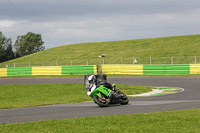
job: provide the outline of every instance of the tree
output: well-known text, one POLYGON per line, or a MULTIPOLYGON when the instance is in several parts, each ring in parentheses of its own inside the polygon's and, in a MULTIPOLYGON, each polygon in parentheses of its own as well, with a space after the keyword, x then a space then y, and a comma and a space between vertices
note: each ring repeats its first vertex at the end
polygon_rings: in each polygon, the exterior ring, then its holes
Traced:
POLYGON ((10 38, 6 38, 2 33, 0 30, 0 62, 6 61, 14 58, 14 54, 12 48, 12 42, 10 38))
POLYGON ((46 48, 43 46, 44 42, 42 40, 41 34, 37 34, 30 32, 29 31, 26 35, 18 36, 16 41, 14 45, 14 46, 16 50, 16 56, 23 56, 31 54, 37 52, 44 50, 46 48))

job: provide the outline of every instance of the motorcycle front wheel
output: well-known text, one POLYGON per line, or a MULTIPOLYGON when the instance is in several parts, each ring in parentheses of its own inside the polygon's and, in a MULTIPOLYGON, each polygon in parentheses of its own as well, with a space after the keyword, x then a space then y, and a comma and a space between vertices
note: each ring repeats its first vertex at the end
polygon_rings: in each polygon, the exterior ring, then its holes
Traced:
POLYGON ((107 107, 109 103, 103 95, 102 94, 101 99, 99 96, 95 95, 93 97, 95 103, 102 107, 107 107))

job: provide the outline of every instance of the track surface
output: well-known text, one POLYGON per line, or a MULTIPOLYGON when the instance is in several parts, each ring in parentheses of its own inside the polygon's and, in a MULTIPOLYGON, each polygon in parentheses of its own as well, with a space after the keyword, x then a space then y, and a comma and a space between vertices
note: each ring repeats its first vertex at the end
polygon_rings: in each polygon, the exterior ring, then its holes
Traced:
MULTIPOLYGON (((200 108, 200 77, 109 77, 108 80, 109 82, 119 84, 129 84, 151 86, 156 86, 179 87, 184 88, 185 91, 180 93, 166 95, 160 96, 149 97, 131 98, 130 100, 130 104, 125 106, 121 106, 119 105, 105 108, 101 108, 92 102, 77 103, 67 104, 63 104, 44 106, 30 107, 26 108, 4 109, 0 109, 0 123, 12 123, 34 121, 47 120, 58 119, 79 117, 111 115, 126 114, 143 113, 163 111, 168 110, 174 110, 185 109, 200 108)), ((83 83, 83 78, 8 78, 0 79, 0 84, 48 84, 71 83, 83 83)))

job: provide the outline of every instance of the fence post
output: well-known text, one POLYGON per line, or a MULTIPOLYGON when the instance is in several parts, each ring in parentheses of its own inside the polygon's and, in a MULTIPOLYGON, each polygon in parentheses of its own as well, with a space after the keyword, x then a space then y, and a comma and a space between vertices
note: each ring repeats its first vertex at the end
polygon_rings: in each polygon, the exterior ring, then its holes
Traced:
POLYGON ((56 64, 58 67, 58 60, 56 60, 56 64))
POLYGON ((152 63, 152 57, 150 57, 150 66, 152 63))
POLYGON ((173 56, 171 56, 171 64, 174 64, 173 60, 173 56))
POLYGON ((86 63, 86 65, 89 65, 89 60, 87 58, 86 63))
POLYGON ((100 75, 102 72, 102 56, 98 56, 100 57, 100 66, 99 71, 100 69, 100 75))
POLYGON ((195 56, 195 64, 197 64, 197 56, 195 56))
POLYGON ((31 63, 29 61, 29 67, 31 67, 31 63))
POLYGON ((16 63, 12 63, 14 64, 14 68, 16 68, 16 63))

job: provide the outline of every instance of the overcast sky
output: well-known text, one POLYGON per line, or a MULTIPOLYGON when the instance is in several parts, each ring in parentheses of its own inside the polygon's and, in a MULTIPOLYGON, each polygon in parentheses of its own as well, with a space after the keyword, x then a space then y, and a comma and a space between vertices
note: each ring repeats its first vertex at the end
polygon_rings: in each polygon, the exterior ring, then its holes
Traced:
POLYGON ((0 0, 0 29, 6 37, 11 37, 13 42, 14 43, 18 35, 23 35, 30 31, 36 33, 41 33, 46 49, 68 44, 76 43, 89 42, 111 41, 158 37, 172 36, 181 35, 200 34, 200 0, 0 0))

